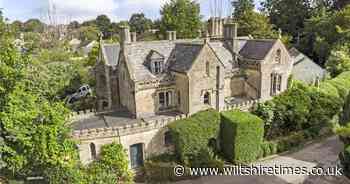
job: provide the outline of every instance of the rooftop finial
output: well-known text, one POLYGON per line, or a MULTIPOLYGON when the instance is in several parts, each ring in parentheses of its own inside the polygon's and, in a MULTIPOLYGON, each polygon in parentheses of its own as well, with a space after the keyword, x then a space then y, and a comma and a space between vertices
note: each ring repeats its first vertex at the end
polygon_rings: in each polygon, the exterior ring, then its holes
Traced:
POLYGON ((278 30, 278 39, 282 39, 282 29, 280 27, 278 30))

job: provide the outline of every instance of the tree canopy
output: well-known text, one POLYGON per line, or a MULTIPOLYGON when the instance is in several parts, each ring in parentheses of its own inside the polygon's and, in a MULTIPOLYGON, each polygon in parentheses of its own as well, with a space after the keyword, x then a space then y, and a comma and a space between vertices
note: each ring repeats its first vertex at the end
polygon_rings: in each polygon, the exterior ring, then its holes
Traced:
POLYGON ((152 24, 152 20, 149 19, 145 17, 144 13, 135 13, 134 15, 133 13, 129 21, 129 24, 131 31, 137 32, 139 34, 143 33, 151 28, 152 24))
POLYGON ((195 1, 189 0, 171 0, 162 7, 161 12, 161 16, 160 31, 165 35, 167 31, 177 31, 177 36, 180 38, 193 38, 198 36, 198 32, 201 28, 201 23, 200 8, 199 4, 195 1))
POLYGON ((239 35, 244 36, 251 35, 255 38, 273 38, 278 36, 276 32, 276 31, 273 30, 273 26, 270 22, 268 17, 267 17, 261 13, 254 11, 254 2, 251 0, 240 0, 234 3, 234 11, 233 16, 235 20, 239 24, 238 31, 239 35))

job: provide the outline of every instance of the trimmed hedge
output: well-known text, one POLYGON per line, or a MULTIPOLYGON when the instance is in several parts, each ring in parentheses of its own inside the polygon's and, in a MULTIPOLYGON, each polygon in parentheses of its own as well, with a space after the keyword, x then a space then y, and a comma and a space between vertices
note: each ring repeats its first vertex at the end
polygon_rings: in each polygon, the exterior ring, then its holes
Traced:
POLYGON ((263 142, 261 145, 261 152, 260 157, 265 157, 276 154, 277 152, 277 144, 274 142, 263 142))
POLYGON ((228 112, 223 112, 221 116, 221 146, 224 157, 229 161, 235 163, 247 163, 251 162, 255 160, 260 156, 261 152, 261 145, 263 142, 264 128, 264 124, 262 120, 258 117, 252 114, 246 112, 236 111, 230 111, 228 112))
POLYGON ((175 147, 175 153, 177 158, 183 163, 187 165, 191 165, 191 163, 197 156, 202 150, 207 148, 211 140, 216 140, 219 134, 220 122, 220 114, 216 111, 210 108, 210 110, 199 112, 189 118, 181 120, 176 121, 172 123, 168 126, 174 141, 175 147))

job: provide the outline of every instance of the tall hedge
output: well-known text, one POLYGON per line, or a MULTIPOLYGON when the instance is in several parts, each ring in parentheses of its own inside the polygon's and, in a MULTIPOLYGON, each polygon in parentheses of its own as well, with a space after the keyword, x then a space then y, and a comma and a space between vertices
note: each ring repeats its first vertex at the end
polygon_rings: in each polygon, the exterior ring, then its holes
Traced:
POLYGON ((220 142, 223 155, 227 160, 236 163, 248 163, 257 159, 261 152, 261 146, 263 142, 264 130, 264 125, 263 120, 256 116, 250 113, 238 111, 229 111, 221 113, 221 130, 220 134, 221 140, 220 142))
POLYGON ((201 150, 206 149, 209 145, 211 140, 216 140, 219 134, 220 122, 220 116, 219 112, 211 109, 206 111, 199 112, 189 118, 181 120, 176 121, 172 123, 168 126, 172 135, 176 150, 175 153, 179 160, 186 164, 190 164, 194 159, 199 154, 201 150))
POLYGON ((344 174, 348 177, 350 178, 350 145, 347 145, 344 150, 344 151, 339 154, 340 162, 342 166, 344 174))
POLYGON ((347 97, 350 93, 350 70, 349 72, 345 72, 330 80, 321 83, 320 87, 320 91, 332 96, 339 97, 345 102, 347 97))

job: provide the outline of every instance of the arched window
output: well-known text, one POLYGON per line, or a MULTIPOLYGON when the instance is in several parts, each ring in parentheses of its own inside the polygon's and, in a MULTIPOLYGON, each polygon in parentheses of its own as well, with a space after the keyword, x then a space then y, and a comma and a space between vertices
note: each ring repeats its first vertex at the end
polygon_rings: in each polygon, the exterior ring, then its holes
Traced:
POLYGON ((90 143, 90 147, 91 159, 96 159, 97 157, 96 147, 94 143, 90 143))
POLYGON ((210 76, 210 63, 208 62, 206 62, 206 75, 209 76, 210 76))
POLYGON ((204 104, 210 105, 210 93, 208 92, 207 91, 204 95, 204 104))
POLYGON ((281 50, 279 49, 276 51, 275 62, 280 64, 281 62, 281 50))

